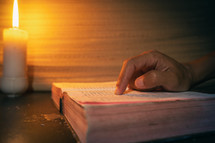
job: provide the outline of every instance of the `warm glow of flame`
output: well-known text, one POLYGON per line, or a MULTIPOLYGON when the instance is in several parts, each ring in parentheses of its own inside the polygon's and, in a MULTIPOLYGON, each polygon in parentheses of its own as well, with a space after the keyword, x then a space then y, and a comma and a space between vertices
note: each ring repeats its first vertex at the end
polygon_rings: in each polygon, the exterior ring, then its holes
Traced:
POLYGON ((13 24, 12 24, 14 28, 18 28, 19 26, 19 15, 18 8, 18 4, 17 0, 14 0, 13 11, 13 24))

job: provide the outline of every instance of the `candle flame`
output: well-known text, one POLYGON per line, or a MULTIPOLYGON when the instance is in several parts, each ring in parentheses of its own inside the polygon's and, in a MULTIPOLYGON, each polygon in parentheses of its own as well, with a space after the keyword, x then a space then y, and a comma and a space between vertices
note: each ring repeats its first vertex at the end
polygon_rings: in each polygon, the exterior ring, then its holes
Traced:
POLYGON ((18 28, 19 26, 19 15, 18 8, 18 4, 17 0, 14 0, 13 9, 13 26, 14 28, 18 28))

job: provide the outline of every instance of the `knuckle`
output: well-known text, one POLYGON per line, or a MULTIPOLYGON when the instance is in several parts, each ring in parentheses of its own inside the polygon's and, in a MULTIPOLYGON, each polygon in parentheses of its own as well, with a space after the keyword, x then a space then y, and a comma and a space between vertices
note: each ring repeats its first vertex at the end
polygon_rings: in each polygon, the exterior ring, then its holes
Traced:
POLYGON ((123 61, 123 65, 127 65, 127 64, 129 60, 130 59, 127 59, 123 61))
POLYGON ((131 58, 129 59, 124 60, 123 65, 128 66, 130 66, 134 64, 134 59, 131 58))
POLYGON ((141 53, 144 54, 154 54, 159 53, 159 51, 155 49, 151 50, 141 53))
POLYGON ((145 55, 149 57, 150 58, 154 59, 160 56, 161 54, 159 51, 154 49, 155 50, 151 50, 141 53, 141 55, 145 55))
POLYGON ((153 56, 157 56, 162 54, 158 51, 156 50, 154 50, 149 53, 153 56))
POLYGON ((158 53, 159 51, 155 49, 154 49, 149 52, 151 53, 158 53))

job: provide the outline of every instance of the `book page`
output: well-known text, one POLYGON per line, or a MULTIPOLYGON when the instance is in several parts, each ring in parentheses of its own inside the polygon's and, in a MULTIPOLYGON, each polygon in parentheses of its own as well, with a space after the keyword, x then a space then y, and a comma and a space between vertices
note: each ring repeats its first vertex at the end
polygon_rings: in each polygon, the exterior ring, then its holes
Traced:
POLYGON ((125 93, 122 95, 116 95, 114 94, 115 86, 115 82, 108 82, 104 83, 91 83, 83 84, 85 83, 73 84, 69 83, 67 84, 61 85, 63 93, 69 95, 72 99, 80 104, 116 104, 137 103, 158 102, 174 101, 181 100, 198 100, 202 99, 215 98, 215 94, 209 94, 194 92, 189 91, 187 92, 142 92, 138 91, 130 90, 127 89, 125 93))
POLYGON ((61 88, 62 91, 76 91, 91 90, 102 90, 106 89, 110 90, 114 90, 116 86, 116 82, 97 82, 93 83, 53 83, 53 85, 59 88, 61 88))

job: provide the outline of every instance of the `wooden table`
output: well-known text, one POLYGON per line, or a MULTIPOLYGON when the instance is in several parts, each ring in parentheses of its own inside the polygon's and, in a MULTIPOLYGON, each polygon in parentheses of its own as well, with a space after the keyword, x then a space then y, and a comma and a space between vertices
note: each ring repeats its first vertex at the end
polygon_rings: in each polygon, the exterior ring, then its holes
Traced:
MULTIPOLYGON (((59 112, 55 107, 54 103, 52 101, 50 92, 36 92, 32 93, 28 93, 23 96, 19 98, 13 99, 4 98, 1 93, 0 100, 0 143, 68 143, 75 143, 76 141, 74 136, 71 131, 70 127, 63 116, 59 112)), ((177 138, 153 141, 149 143, 159 143, 163 142, 174 143, 208 143, 215 142, 215 132, 210 132, 212 133, 207 133, 190 136, 185 136, 177 138)))
POLYGON ((0 133, 0 143, 58 143, 74 143, 76 142, 68 125, 64 118, 58 111, 55 107, 51 99, 51 92, 43 92, 41 93, 29 93, 19 98, 14 99, 10 99, 6 98, 1 99, 0 108, 0 128, 1 126, 0 133))

